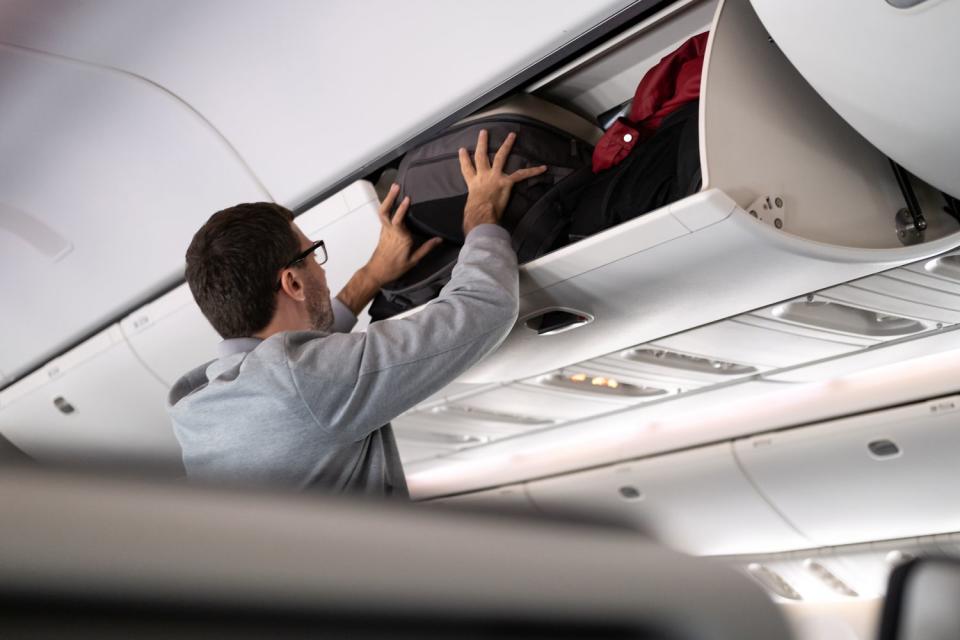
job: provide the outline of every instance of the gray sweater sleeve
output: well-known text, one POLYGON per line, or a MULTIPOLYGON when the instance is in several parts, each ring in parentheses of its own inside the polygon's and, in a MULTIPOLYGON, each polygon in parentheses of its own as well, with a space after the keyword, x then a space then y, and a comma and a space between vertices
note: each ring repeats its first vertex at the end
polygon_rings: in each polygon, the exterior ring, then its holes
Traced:
POLYGON ((331 332, 336 333, 349 333, 353 328, 357 322, 357 317, 346 305, 334 296, 331 300, 331 306, 334 320, 331 332))
POLYGON ((361 439, 448 384, 499 344, 512 328, 518 313, 518 281, 517 262, 507 231, 495 225, 479 225, 468 235, 451 278, 438 297, 416 313, 402 318, 392 318, 371 324, 366 332, 333 334, 320 338, 313 332, 294 332, 285 335, 285 349, 290 374, 297 392, 310 411, 318 428, 332 442, 351 442, 361 439))

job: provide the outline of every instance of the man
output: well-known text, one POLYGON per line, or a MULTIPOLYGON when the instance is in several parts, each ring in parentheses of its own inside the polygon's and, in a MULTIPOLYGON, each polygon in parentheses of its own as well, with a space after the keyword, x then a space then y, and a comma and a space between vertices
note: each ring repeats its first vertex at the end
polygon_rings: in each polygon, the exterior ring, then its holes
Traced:
POLYGON ((219 359, 190 371, 176 383, 169 394, 169 409, 189 477, 194 478, 407 497, 407 488, 390 420, 442 388, 501 342, 515 322, 518 308, 517 264, 508 233, 498 225, 514 183, 542 173, 547 167, 526 168, 506 176, 502 171, 515 138, 511 133, 490 163, 485 130, 479 136, 473 163, 465 149, 460 149, 461 170, 469 191, 462 222, 466 239, 450 281, 436 300, 411 317, 374 323, 364 333, 349 333, 358 315, 383 284, 404 274, 436 244, 436 238, 412 252, 412 239, 402 224, 410 201, 406 198, 390 218, 398 190, 395 184, 379 209, 382 226, 379 244, 367 263, 332 301, 321 265, 327 254, 321 242, 311 243, 294 224, 290 212, 272 203, 242 204, 216 213, 196 234, 186 254, 186 278, 199 307, 223 339, 219 359))

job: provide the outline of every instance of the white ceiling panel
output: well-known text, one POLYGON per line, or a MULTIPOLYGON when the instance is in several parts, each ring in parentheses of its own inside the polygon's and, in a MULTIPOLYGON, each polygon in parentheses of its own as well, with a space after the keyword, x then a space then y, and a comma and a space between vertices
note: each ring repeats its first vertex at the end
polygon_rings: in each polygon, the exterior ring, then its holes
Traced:
POLYGON ((5 338, 0 345, 0 368, 13 376, 24 372, 104 323, 139 299, 182 276, 183 254, 193 233, 212 212, 241 200, 263 200, 267 197, 227 144, 209 125, 173 96, 146 81, 124 73, 7 46, 0 46, 0 219, 0 295, 7 305, 5 338))
POLYGON ((632 2, 628 0, 581 1, 577 0, 491 0, 480 4, 441 0, 302 1, 210 0, 171 3, 160 0, 29 1, 11 0, 0 3, 0 40, 127 70, 155 81, 190 103, 232 141, 280 203, 298 202, 457 110, 632 2))

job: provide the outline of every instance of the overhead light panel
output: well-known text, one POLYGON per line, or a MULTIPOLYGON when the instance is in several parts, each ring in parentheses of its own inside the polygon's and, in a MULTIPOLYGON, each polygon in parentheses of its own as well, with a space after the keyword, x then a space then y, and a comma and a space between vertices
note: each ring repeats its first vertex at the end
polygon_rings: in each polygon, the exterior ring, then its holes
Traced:
POLYGON ((597 375, 574 371, 550 374, 541 378, 539 382, 544 385, 554 387, 601 395, 625 397, 653 397, 667 394, 666 390, 661 388, 641 386, 623 382, 611 377, 597 375))
POLYGON ((787 321, 814 328, 847 333, 873 338, 905 336, 924 331, 927 327, 921 322, 911 319, 877 312, 830 301, 811 298, 785 303, 774 308, 771 313, 776 317, 787 321))
POLYGON ((664 349, 645 347, 639 347, 620 353, 621 357, 628 360, 686 371, 720 375, 750 375, 758 371, 755 367, 724 361, 689 355, 664 349))

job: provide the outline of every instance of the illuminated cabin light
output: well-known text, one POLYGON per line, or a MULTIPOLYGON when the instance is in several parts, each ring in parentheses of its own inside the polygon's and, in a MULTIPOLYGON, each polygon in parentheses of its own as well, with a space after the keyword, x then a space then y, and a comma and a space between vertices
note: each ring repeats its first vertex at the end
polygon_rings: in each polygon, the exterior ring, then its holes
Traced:
POLYGON ((628 360, 683 370, 723 375, 748 375, 758 372, 755 367, 719 360, 711 359, 667 350, 644 347, 639 347, 620 353, 621 357, 628 360))
POLYGON ((590 393, 626 397, 653 397, 668 393, 665 389, 636 385, 619 381, 615 379, 602 376, 590 376, 582 372, 577 372, 572 374, 554 373, 540 378, 539 383, 547 386, 556 387, 590 393))

